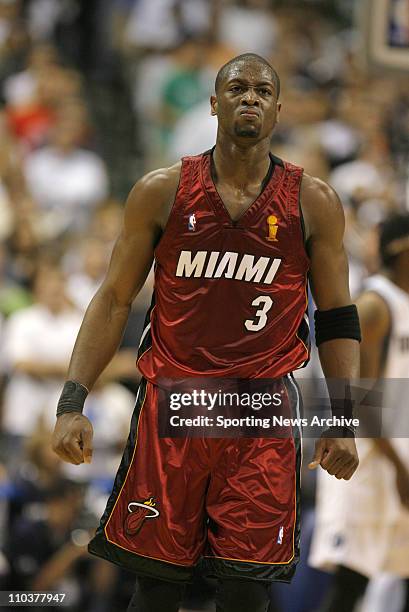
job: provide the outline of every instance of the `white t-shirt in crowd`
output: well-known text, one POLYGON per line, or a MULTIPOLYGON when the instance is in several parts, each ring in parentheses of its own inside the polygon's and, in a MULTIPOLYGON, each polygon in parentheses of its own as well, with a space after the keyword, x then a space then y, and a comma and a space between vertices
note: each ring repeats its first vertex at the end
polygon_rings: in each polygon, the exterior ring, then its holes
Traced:
POLYGON ((169 149, 169 163, 176 163, 182 156, 197 155, 211 148, 215 145, 217 133, 217 119, 210 115, 210 105, 208 99, 203 102, 195 106, 182 117, 176 124, 172 134, 169 149))
POLYGON ((73 223, 77 224, 89 215, 91 209, 108 195, 108 178, 104 163, 98 155, 88 150, 78 149, 66 154, 61 153, 52 147, 45 147, 30 154, 25 160, 24 169, 28 187, 37 204, 45 211, 55 211, 62 227, 73 223))
POLYGON ((12 315, 5 324, 1 352, 2 367, 11 376, 5 390, 3 410, 3 427, 6 433, 25 436, 30 435, 40 416, 44 415, 50 426, 54 426, 56 406, 64 382, 63 378, 52 378, 40 380, 25 374, 13 371, 14 364, 24 360, 35 361, 39 363, 55 362, 67 367, 83 315, 75 309, 68 309, 56 315, 43 306, 35 304, 12 315))
POLYGON ((102 282, 102 278, 97 281, 84 273, 79 273, 77 274, 73 274, 68 278, 67 287, 67 292, 70 299, 78 309, 84 312, 100 286, 102 282))

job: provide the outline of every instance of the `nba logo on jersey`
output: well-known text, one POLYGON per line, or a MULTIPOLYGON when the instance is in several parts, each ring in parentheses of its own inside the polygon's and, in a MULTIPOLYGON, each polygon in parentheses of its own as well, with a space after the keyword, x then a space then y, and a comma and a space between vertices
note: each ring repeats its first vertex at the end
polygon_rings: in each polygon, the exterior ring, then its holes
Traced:
POLYGON ((196 231, 196 218, 194 213, 189 216, 188 225, 188 227, 189 231, 196 231))
POLYGON ((279 530, 279 534, 277 540, 277 544, 281 545, 283 541, 284 529, 284 528, 282 525, 279 530))

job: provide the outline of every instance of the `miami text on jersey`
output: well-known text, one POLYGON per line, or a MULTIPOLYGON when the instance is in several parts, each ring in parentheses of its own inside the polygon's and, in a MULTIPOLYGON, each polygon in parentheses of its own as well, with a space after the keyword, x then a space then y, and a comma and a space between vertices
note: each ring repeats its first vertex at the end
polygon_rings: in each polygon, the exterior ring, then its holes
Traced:
POLYGON ((193 277, 216 278, 224 277, 229 279, 242 280, 249 282, 268 284, 272 283, 280 266, 282 259, 267 257, 256 257, 250 254, 241 254, 229 251, 222 253, 218 251, 197 251, 192 258, 192 251, 182 250, 179 257, 175 276, 187 278, 193 277))

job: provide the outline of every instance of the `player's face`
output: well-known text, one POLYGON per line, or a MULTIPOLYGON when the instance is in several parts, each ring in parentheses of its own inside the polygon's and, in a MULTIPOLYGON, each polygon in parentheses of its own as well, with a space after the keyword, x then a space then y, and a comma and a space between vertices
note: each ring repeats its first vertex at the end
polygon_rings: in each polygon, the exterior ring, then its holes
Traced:
POLYGON ((212 114, 217 115, 219 127, 234 138, 247 139, 257 141, 270 136, 277 122, 280 105, 277 101, 276 86, 269 68, 257 62, 247 62, 233 65, 222 83, 216 96, 212 97, 212 114))

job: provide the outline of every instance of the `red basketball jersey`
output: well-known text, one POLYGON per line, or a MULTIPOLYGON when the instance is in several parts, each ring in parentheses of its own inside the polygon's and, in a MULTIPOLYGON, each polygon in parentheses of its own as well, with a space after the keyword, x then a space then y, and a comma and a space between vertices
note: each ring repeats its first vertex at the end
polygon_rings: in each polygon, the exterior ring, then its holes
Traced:
POLYGON ((308 359, 309 351, 306 284, 309 260, 305 251, 299 202, 303 169, 274 157, 274 170, 261 194, 237 221, 233 222, 218 193, 211 176, 211 151, 201 155, 183 158, 180 182, 173 207, 162 237, 155 251, 155 284, 154 297, 140 344, 138 366, 147 379, 157 384, 166 379, 181 379, 189 377, 277 378, 302 366, 308 359))

